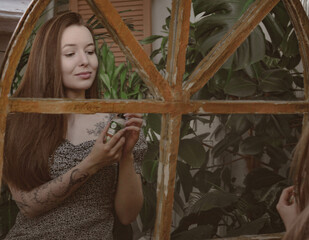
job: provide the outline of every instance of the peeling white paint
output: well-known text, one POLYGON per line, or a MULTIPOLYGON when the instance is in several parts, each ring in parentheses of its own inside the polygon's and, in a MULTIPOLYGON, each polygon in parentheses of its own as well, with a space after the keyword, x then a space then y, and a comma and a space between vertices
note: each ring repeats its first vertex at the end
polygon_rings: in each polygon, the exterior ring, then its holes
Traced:
MULTIPOLYGON (((164 188, 164 194, 166 198, 168 194, 168 185, 170 177, 169 168, 170 165, 168 164, 170 163, 164 165, 164 180, 163 184, 164 188)), ((170 154, 169 153, 167 157, 168 159, 170 158, 170 154)))
POLYGON ((199 115, 200 114, 203 113, 207 113, 206 112, 203 107, 200 107, 198 110, 199 115))

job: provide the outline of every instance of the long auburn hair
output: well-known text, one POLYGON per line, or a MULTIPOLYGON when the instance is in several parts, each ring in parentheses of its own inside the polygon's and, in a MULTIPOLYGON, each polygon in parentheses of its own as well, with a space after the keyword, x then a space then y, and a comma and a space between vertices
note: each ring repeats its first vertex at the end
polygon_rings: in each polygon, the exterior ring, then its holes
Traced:
POLYGON ((283 240, 304 239, 309 239, 309 232, 308 228, 309 220, 309 177, 308 173, 309 169, 309 124, 306 124, 302 132, 302 134, 295 148, 291 165, 290 175, 293 181, 295 194, 295 200, 298 206, 300 214, 295 219, 293 224, 290 228, 286 233, 283 240))
POLYGON ((300 211, 303 211, 309 203, 309 177, 308 173, 309 169, 309 124, 306 124, 302 132, 302 134, 295 148, 291 165, 290 175, 293 181, 295 194, 295 198, 297 202, 300 211))
MULTIPOLYGON (((53 154, 55 150, 64 139, 67 131, 67 120, 65 115, 58 114, 18 113, 8 114, 5 141, 3 175, 3 179, 12 186, 21 190, 29 191, 51 180, 49 169, 50 165, 50 158, 53 154)), ((83 21, 80 15, 76 13, 70 12, 55 17, 49 20, 41 27, 37 33, 33 43, 26 70, 21 83, 19 87, 13 95, 15 97, 38 98, 65 98, 64 87, 62 81, 60 53, 61 55, 61 39, 63 31, 68 27, 72 25, 78 25, 87 27, 93 35, 92 31, 83 21)), ((98 93, 97 80, 96 77, 93 84, 86 92, 86 98, 98 98, 98 93)))

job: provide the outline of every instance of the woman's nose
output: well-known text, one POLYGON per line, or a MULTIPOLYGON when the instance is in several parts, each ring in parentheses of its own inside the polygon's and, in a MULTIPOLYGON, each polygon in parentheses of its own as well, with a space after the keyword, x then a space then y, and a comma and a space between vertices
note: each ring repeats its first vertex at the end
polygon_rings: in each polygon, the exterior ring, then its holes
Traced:
POLYGON ((87 66, 89 64, 89 60, 87 54, 83 52, 83 53, 80 54, 80 65, 83 66, 87 66))

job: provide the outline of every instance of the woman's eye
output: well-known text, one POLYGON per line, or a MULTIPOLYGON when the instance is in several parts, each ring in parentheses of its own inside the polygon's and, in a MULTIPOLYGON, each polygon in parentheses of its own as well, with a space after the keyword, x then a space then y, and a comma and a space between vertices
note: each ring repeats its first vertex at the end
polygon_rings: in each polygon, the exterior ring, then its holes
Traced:
POLYGON ((71 57, 75 54, 73 53, 68 53, 64 55, 67 57, 71 57))
POLYGON ((87 51, 88 56, 89 55, 93 55, 94 53, 94 51, 87 51))

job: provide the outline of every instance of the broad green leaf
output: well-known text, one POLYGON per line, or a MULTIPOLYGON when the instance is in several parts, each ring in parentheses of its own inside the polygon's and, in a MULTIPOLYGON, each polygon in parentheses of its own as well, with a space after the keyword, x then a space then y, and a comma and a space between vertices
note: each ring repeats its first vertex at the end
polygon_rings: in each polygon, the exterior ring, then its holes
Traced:
POLYGON ((138 75, 136 74, 138 73, 134 72, 130 75, 128 83, 128 86, 131 88, 135 77, 138 75))
POLYGON ((104 92, 104 98, 107 99, 111 99, 111 93, 109 92, 104 92))
POLYGON ((191 230, 181 232, 174 235, 172 235, 171 240, 189 240, 187 239, 201 240, 208 239, 212 237, 213 229, 214 228, 210 225, 202 225, 189 229, 191 230))
POLYGON ((238 201, 238 197, 236 195, 226 192, 214 190, 214 191, 209 192, 204 194, 199 194, 195 193, 190 195, 190 201, 189 199, 190 204, 195 201, 195 203, 189 207, 190 209, 189 213, 197 213, 201 211, 207 211, 216 208, 224 208, 230 206, 234 203, 238 201), (195 198, 195 200, 193 201, 191 198, 195 198))
POLYGON ((174 192, 174 197, 173 210, 178 216, 178 217, 182 218, 184 215, 184 201, 182 195, 180 196, 181 195, 177 192, 176 188, 174 192))
POLYGON ((229 82, 224 88, 224 90, 225 94, 226 94, 239 97, 245 97, 252 96, 257 90, 257 85, 248 78, 248 75, 246 78, 245 76, 240 74, 237 77, 237 74, 231 78, 229 82))
POLYGON ((284 34, 284 30, 280 23, 277 23, 275 16, 271 15, 273 14, 269 14, 264 18, 263 23, 266 28, 269 35, 275 47, 279 47, 282 42, 284 34))
POLYGON ((109 76, 111 78, 114 72, 115 66, 115 58, 113 53, 108 49, 108 51, 106 59, 106 72, 109 76))
POLYGON ((124 85, 125 83, 128 70, 126 69, 125 69, 121 72, 120 77, 120 90, 123 91, 124 89, 124 85))
POLYGON ((292 132, 290 125, 289 120, 287 116, 274 115, 270 115, 271 117, 271 119, 279 133, 284 137, 287 138, 291 136, 291 130, 292 132))
POLYGON ((152 130, 153 130, 158 134, 160 134, 161 130, 161 115, 159 114, 148 114, 147 119, 147 123, 152 130))
POLYGON ((227 136, 216 144, 212 150, 212 153, 214 158, 218 157, 231 146, 232 146, 239 143, 241 139, 241 137, 237 135, 232 134, 227 136))
POLYGON ((202 144, 198 141, 194 139, 181 139, 179 145, 179 157, 191 166, 194 167, 199 167, 203 164, 204 160, 205 162, 206 152, 202 144))
MULTIPOLYGON (((196 23, 196 37, 200 52, 205 56, 216 43, 220 41, 223 37, 232 27, 238 20, 246 9, 252 2, 252 0, 245 1, 241 0, 228 1, 224 0, 212 1, 205 1, 199 0, 193 2, 195 14, 204 13, 203 17, 196 23)), ((265 54, 265 38, 262 29, 258 26, 237 50, 233 56, 223 65, 223 68, 229 69, 232 68, 236 70, 245 68, 248 64, 257 62, 263 59, 265 54)))
POLYGON ((128 95, 124 92, 121 91, 120 94, 120 98, 123 99, 128 99, 128 95))
POLYGON ((101 48, 101 66, 104 72, 108 71, 107 70, 107 60, 108 48, 106 44, 103 44, 101 48))
POLYGON ((270 207, 277 204, 282 190, 288 186, 286 182, 288 181, 281 181, 274 184, 268 188, 265 188, 265 191, 262 191, 262 194, 260 198, 260 202, 262 202, 267 205, 268 208, 272 208, 270 207))
POLYGON ((270 186, 284 179, 283 177, 268 169, 264 168, 257 168, 249 172, 244 181, 244 183, 246 186, 246 188, 251 190, 256 189, 261 189, 261 188, 270 186))
POLYGON ((190 166, 180 161, 177 161, 177 173, 179 177, 185 197, 186 201, 188 201, 191 191, 192 193, 193 183, 193 179, 190 172, 190 166))
POLYGON ((222 169, 220 169, 220 168, 213 172, 205 170, 201 168, 194 176, 193 178, 194 180, 194 186, 199 189, 201 193, 206 193, 213 187, 215 187, 220 186, 221 180, 221 173, 222 169))
POLYGON ((251 235, 258 234, 260 231, 269 220, 269 218, 270 218, 268 214, 264 214, 262 217, 255 220, 242 225, 240 228, 230 230, 227 234, 228 237, 231 237, 245 235, 251 235))
POLYGON ((158 39, 163 38, 163 36, 159 35, 152 35, 148 37, 147 37, 139 42, 142 44, 148 44, 152 43, 158 39))
POLYGON ((270 145, 268 145, 266 151, 270 158, 275 162, 277 166, 280 166, 286 163, 289 159, 286 154, 284 150, 281 148, 270 145))
POLYGON ((144 162, 143 160, 142 170, 142 174, 145 179, 150 183, 151 183, 155 182, 157 178, 158 164, 159 163, 158 160, 145 160, 144 162))
POLYGON ((281 44, 281 48, 283 52, 283 54, 287 57, 291 57, 295 56, 299 54, 299 49, 298 42, 294 28, 293 29, 291 25, 290 31, 287 31, 284 36, 283 40, 281 44))
POLYGON ((158 143, 154 143, 148 142, 148 148, 146 153, 144 157, 145 161, 148 160, 153 160, 153 161, 158 159, 159 153, 159 141, 158 143))
POLYGON ((296 87, 304 88, 304 78, 301 76, 293 76, 293 82, 298 86, 296 87))
POLYGON ((242 141, 241 142, 239 146, 239 151, 241 154, 248 155, 255 155, 263 153, 264 145, 265 145, 264 141, 264 137, 251 136, 253 137, 248 137, 242 141))
POLYGON ((124 63, 120 63, 119 66, 116 67, 115 70, 112 75, 112 81, 115 81, 116 77, 117 79, 119 74, 124 68, 124 63))
POLYGON ((232 114, 234 115, 229 115, 228 121, 226 123, 226 129, 228 132, 235 133, 238 135, 241 135, 248 131, 252 126, 251 122, 248 120, 247 115, 241 114, 232 114))
POLYGON ((109 92, 111 92, 111 83, 110 79, 108 75, 104 73, 100 73, 100 75, 99 75, 101 80, 102 80, 109 92))
POLYGON ((291 90, 292 78, 290 74, 287 71, 283 70, 276 69, 274 70, 269 70, 265 71, 261 77, 260 82, 260 88, 265 92, 278 92, 280 93, 285 92, 291 90))
POLYGON ((111 93, 112 99, 117 99, 118 97, 117 90, 113 88, 111 88, 111 93))
POLYGON ((146 231, 150 229, 153 229, 155 221, 156 213, 156 190, 152 185, 148 184, 143 184, 143 191, 144 201, 142 209, 139 214, 140 214, 141 220, 143 224, 143 231, 146 231))

